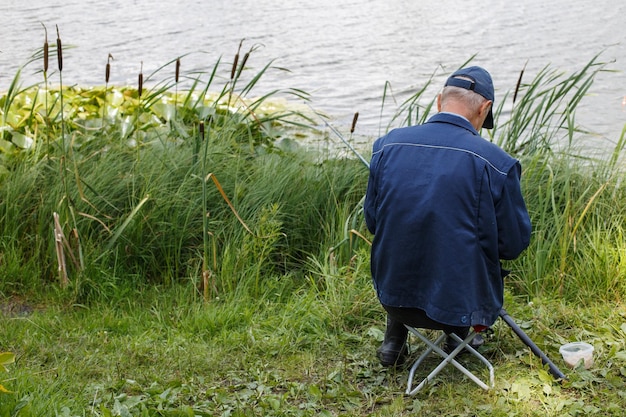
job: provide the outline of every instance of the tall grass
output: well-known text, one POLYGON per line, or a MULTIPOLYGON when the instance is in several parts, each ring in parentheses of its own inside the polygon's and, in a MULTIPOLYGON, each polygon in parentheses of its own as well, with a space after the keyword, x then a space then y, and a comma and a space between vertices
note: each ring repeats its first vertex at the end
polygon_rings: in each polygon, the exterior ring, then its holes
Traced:
MULTIPOLYGON (((479 407, 487 415, 538 415, 583 412, 582 402, 610 403, 606 408, 620 416, 619 400, 624 392, 619 359, 622 317, 612 309, 588 322, 567 313, 593 301, 621 301, 626 294, 624 227, 626 192, 622 180, 622 156, 626 129, 607 159, 593 159, 577 148, 582 129, 575 124, 575 109, 603 65, 594 61, 572 75, 543 70, 527 84, 521 77, 512 114, 505 115, 500 106, 492 139, 522 160, 524 192, 533 223, 532 243, 522 257, 506 266, 514 271, 508 280, 507 305, 532 317, 546 315, 541 299, 556 298, 561 308, 546 323, 529 320, 526 324, 542 330, 539 342, 553 348, 585 326, 587 336, 610 319, 600 335, 612 345, 597 344, 606 359, 601 378, 582 373, 568 388, 552 383, 546 371, 519 350, 519 340, 497 327, 499 344, 489 352, 499 363, 501 389, 466 400, 469 387, 450 376, 431 386, 427 399, 402 400, 403 372, 382 372, 373 354, 382 338, 383 315, 369 280, 369 240, 360 209, 368 175, 359 159, 326 158, 306 149, 283 148, 277 138, 303 133, 308 119, 287 107, 276 111, 272 101, 277 95, 306 99, 306 93, 297 90, 271 91, 249 98, 265 72, 274 70, 270 62, 248 78, 244 60, 223 66, 221 59, 205 73, 183 75, 191 86, 186 92, 178 92, 178 58, 144 78, 140 95, 137 87, 71 88, 45 92, 54 104, 39 118, 44 105, 35 89, 19 87, 19 72, 1 102, 4 144, 0 166, 0 309, 23 300, 36 312, 31 316, 1 315, 0 350, 18 353, 12 376, 0 378, 0 384, 18 394, 0 399, 0 413, 11 415, 175 415, 391 415, 479 407), (70 203, 76 220, 67 234, 68 289, 57 284, 53 213, 70 203), (43 128, 56 144, 67 135, 67 150, 44 144, 43 128), (31 146, 16 146, 18 134, 30 138, 31 146), (79 255, 78 236, 84 264, 74 264, 69 254, 79 255), (65 117, 60 118, 60 93, 64 98, 65 117), (107 106, 108 123, 102 123, 103 106, 107 106), (534 298, 535 304, 514 302, 534 298)), ((422 105, 425 87, 400 105, 393 123, 410 124, 422 122, 432 110, 432 102, 422 105)))
MULTIPOLYGON (((17 88, 19 73, 4 99, 3 123, 12 134, 32 135, 33 147, 5 150, 1 232, 11 248, 23 236, 30 236, 35 244, 26 251, 37 259, 37 275, 28 273, 24 287, 42 287, 54 276, 55 262, 50 241, 51 215, 62 203, 70 206, 67 250, 79 261, 80 269, 71 271, 76 294, 97 295, 101 288, 85 271, 115 271, 115 277, 136 277, 150 283, 192 282, 208 298, 209 288, 213 296, 246 288, 254 294, 262 294, 264 277, 293 273, 302 278, 313 258, 317 264, 354 262, 355 253, 369 241, 358 206, 364 192, 367 173, 356 159, 323 161, 306 151, 292 152, 279 148, 276 138, 289 132, 289 126, 306 126, 306 119, 293 110, 266 111, 264 106, 280 93, 306 100, 306 94, 298 90, 271 91, 251 100, 248 96, 271 66, 270 62, 245 83, 239 83, 254 47, 239 61, 240 45, 233 63, 227 67, 218 62, 205 74, 186 74, 191 86, 179 102, 180 56, 144 78, 136 90, 111 87, 86 91, 69 87, 57 96, 69 100, 64 118, 59 105, 50 110, 50 130, 70 139, 67 154, 50 154, 53 164, 40 164, 41 138, 34 133, 45 119, 33 117, 27 126, 10 124, 11 113, 40 112, 40 100, 27 109, 14 106, 31 91, 17 88), (103 126, 101 105, 119 116, 103 126), (169 66, 175 66, 174 76, 158 77, 169 66), (31 213, 29 221, 24 222, 24 213, 31 213)), ((570 76, 544 67, 529 83, 520 76, 512 113, 503 115, 501 102, 491 139, 524 162, 523 186, 534 226, 532 245, 513 266, 512 285, 527 295, 547 294, 573 299, 595 293, 622 294, 623 269, 621 156, 624 136, 607 159, 594 159, 577 150, 578 138, 586 132, 575 123, 576 106, 584 99, 597 73, 607 69, 596 57, 570 76)), ((421 105, 428 81, 400 106, 391 123, 411 124, 422 122, 433 111, 431 102, 421 105)))
MULTIPOLYGON (((523 78, 530 75, 522 69, 513 93, 507 92, 494 110, 496 121, 494 129, 482 133, 521 161, 523 168, 522 185, 533 225, 533 234, 530 246, 517 261, 511 263, 514 272, 508 280, 516 290, 531 297, 541 295, 577 301, 594 299, 599 293, 603 297, 621 299, 625 293, 626 272, 622 265, 626 247, 623 240, 625 226, 623 168, 624 133, 616 140, 613 148, 607 148, 608 143, 597 145, 590 142, 598 139, 584 127, 576 123, 576 109, 589 92, 597 73, 609 71, 607 65, 596 56, 580 68, 569 74, 547 66, 542 69, 528 81, 523 78), (508 106, 513 108, 509 114, 502 110, 508 106), (598 148, 605 148, 606 152, 598 152, 598 148)), ((434 101, 425 101, 424 93, 431 80, 427 80, 422 88, 400 105, 392 120, 409 124, 422 123, 431 113, 434 101)))
MULTIPOLYGON (((576 149, 581 135, 591 133, 582 127, 577 125, 575 117, 577 107, 588 93, 597 74, 607 70, 607 64, 599 61, 599 56, 595 56, 586 65, 570 74, 547 66, 538 72, 530 82, 526 83, 523 79, 524 69, 522 69, 519 80, 513 95, 513 108, 509 117, 500 121, 489 133, 496 143, 508 152, 519 156, 553 152, 566 153, 576 149)), ((500 114, 505 104, 503 99, 496 110, 496 114, 500 114)))
POLYGON ((623 267, 623 259, 626 249, 623 238, 625 224, 624 195, 622 180, 623 170, 618 166, 611 167, 607 161, 591 161, 560 154, 549 159, 537 156, 527 159, 523 185, 534 228, 533 239, 527 252, 519 262, 522 267, 516 284, 524 292, 530 294, 546 294, 576 301, 592 300, 599 296, 609 298, 620 298, 624 295, 626 272, 623 267))
POLYGON ((616 141, 612 152, 589 152, 596 147, 588 142, 594 137, 585 128, 576 124, 575 113, 578 105, 588 93, 597 74, 608 69, 596 56, 579 70, 567 74, 545 67, 528 83, 523 82, 522 75, 513 97, 518 97, 509 118, 502 121, 491 133, 496 142, 506 150, 521 159, 524 168, 523 185, 534 228, 532 244, 519 263, 526 266, 514 281, 525 294, 546 294, 571 300, 589 300, 598 294, 622 297, 626 273, 621 266, 625 246, 622 238, 624 223, 622 176, 625 172, 619 162, 624 146, 624 135, 616 141))
MULTIPOLYGON (((159 105, 173 83, 167 80, 156 83, 155 89, 129 94, 124 102, 102 100, 103 105, 117 108, 126 115, 136 115, 134 122, 119 120, 95 130, 87 122, 103 117, 100 108, 85 116, 77 116, 76 108, 112 89, 107 85, 103 92, 97 89, 89 94, 80 90, 65 89, 61 94, 76 101, 68 105, 66 135, 73 139, 66 144, 68 151, 50 155, 52 164, 41 164, 36 152, 16 151, 4 166, 8 170, 3 182, 5 215, 2 224, 3 236, 41 236, 31 251, 40 266, 36 272, 24 277, 24 287, 43 288, 54 277, 56 263, 48 236, 52 235, 52 214, 62 204, 69 204, 76 225, 66 232, 68 239, 66 254, 87 262, 70 272, 74 293, 81 301, 106 291, 110 283, 89 276, 100 271, 115 271, 115 277, 142 277, 143 282, 168 283, 188 280, 201 287, 200 273, 206 274, 210 264, 216 281, 214 293, 232 292, 241 285, 240 274, 253 276, 250 291, 262 293, 264 275, 283 273, 319 251, 326 216, 333 216, 337 206, 355 204, 362 193, 363 179, 355 184, 349 172, 355 168, 353 164, 318 163, 317 159, 306 154, 287 154, 275 146, 275 127, 297 123, 295 111, 267 112, 264 107, 278 91, 269 92, 259 98, 249 99, 240 94, 249 92, 271 66, 267 65, 237 92, 233 85, 243 72, 244 59, 219 95, 196 100, 190 91, 181 108, 187 136, 171 137, 171 128, 161 129, 169 120, 155 119, 162 109, 159 105), (128 145, 129 126, 134 126, 137 143, 128 145), (198 126, 207 126, 207 137, 192 133, 198 126), (38 222, 25 222, 21 214, 31 212, 38 222), (21 198, 16 203, 8 204, 18 193, 21 198), (26 172, 37 179, 26 182, 26 172), (328 200, 328 193, 336 194, 334 200, 328 200), (343 180, 335 184, 335 176, 343 180)), ((209 76, 212 83, 219 70, 219 62, 209 76)), ((303 92, 287 91, 288 95, 307 98, 303 92)), ((156 71, 141 81, 146 82, 157 75, 156 71)))

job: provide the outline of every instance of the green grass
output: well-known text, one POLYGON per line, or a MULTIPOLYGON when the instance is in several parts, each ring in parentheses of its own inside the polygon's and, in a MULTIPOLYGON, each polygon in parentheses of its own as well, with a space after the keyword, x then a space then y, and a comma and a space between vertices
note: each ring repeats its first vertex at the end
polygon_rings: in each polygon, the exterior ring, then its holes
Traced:
MULTIPOLYGON (((532 416, 623 415, 626 367, 625 190, 622 180, 623 133, 605 158, 595 158, 578 149, 578 140, 589 136, 575 121, 575 108, 587 93, 595 75, 607 67, 596 59, 569 76, 546 67, 527 83, 521 76, 512 113, 503 116, 501 103, 490 138, 522 160, 523 188, 534 227, 531 245, 510 267, 505 307, 527 333, 569 377, 558 383, 503 322, 497 322, 483 350, 496 367, 496 389, 485 392, 451 368, 415 397, 403 396, 408 370, 383 370, 374 355, 384 332, 384 316, 370 283, 368 234, 360 210, 368 173, 358 159, 323 157, 297 142, 314 134, 313 121, 284 98, 307 99, 307 93, 295 90, 263 92, 259 84, 266 71, 282 71, 269 64, 249 75, 254 46, 243 58, 225 66, 220 60, 205 74, 183 74, 189 89, 179 90, 179 58, 145 76, 141 98, 134 87, 46 88, 48 83, 21 88, 18 73, 6 94, 0 98, 0 312, 0 352, 13 352, 17 360, 0 367, 0 399, 0 416, 180 416, 439 415, 532 416), (595 344, 594 368, 567 370, 558 353, 559 345, 578 339, 595 344), (53 214, 57 212, 64 238, 57 253, 53 214), (59 271, 58 254, 65 256, 66 272, 59 271)), ((400 105, 388 126, 424 121, 434 103, 422 105, 428 79, 423 88, 400 105)), ((28 66, 42 57, 37 52, 28 66)))
MULTIPOLYGON (((508 297, 509 313, 521 320, 525 330, 566 373, 570 381, 557 383, 502 322, 498 322, 483 351, 496 367, 496 388, 486 393, 451 368, 416 397, 403 397, 407 372, 381 369, 374 354, 382 333, 382 317, 362 265, 353 270, 325 276, 327 291, 316 293, 305 287, 298 290, 277 280, 268 282, 266 294, 257 298, 237 296, 204 304, 190 286, 164 289, 147 288, 115 303, 97 303, 87 306, 33 305, 33 312, 5 316, 0 336, 5 342, 2 347, 17 353, 17 360, 3 377, 3 384, 15 393, 4 395, 0 407, 1 415, 130 415, 206 415, 409 415, 417 410, 426 415, 552 416, 563 415, 620 415, 625 388, 624 305, 608 309, 603 304, 579 309, 556 301, 525 303, 508 297), (566 369, 557 354, 559 344, 579 338, 595 344, 595 365, 590 371, 566 369), (333 291, 341 289, 343 302, 337 304, 333 291)), ((469 367, 482 373, 478 364, 469 367)))

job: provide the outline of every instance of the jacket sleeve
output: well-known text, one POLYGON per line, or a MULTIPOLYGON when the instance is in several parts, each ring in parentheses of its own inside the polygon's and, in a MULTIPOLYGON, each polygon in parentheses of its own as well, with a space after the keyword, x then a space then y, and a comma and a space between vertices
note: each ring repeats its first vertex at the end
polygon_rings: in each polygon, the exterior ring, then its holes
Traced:
POLYGON ((498 239, 499 255, 500 259, 509 260, 517 258, 523 250, 527 248, 530 242, 531 230, 531 225, 530 218, 523 197, 520 184, 521 172, 521 166, 519 162, 516 162, 509 171, 503 188, 501 197, 499 201, 496 205, 496 216, 498 224, 498 239))
POLYGON ((364 215, 367 227, 372 234, 376 234, 376 215, 377 197, 376 174, 378 162, 380 158, 380 141, 375 141, 373 149, 373 154, 370 163, 370 168, 366 193, 364 203, 364 215))

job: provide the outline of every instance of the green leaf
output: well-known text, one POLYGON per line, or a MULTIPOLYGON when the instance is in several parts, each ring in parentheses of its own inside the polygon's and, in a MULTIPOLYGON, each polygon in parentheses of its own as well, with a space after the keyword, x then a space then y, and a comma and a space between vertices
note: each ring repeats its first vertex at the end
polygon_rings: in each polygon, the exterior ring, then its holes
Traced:
POLYGON ((379 342, 383 341, 384 337, 384 332, 378 328, 374 327, 370 327, 367 332, 367 335, 371 337, 375 340, 379 342))
POLYGON ((544 384, 543 387, 543 393, 548 396, 552 394, 552 386, 548 384, 544 384))
POLYGON ((10 352, 4 352, 0 353, 0 367, 6 371, 7 371, 6 366, 6 365, 11 364, 15 362, 15 354, 14 354, 10 352))
POLYGON ((511 387, 511 392, 515 392, 520 400, 525 400, 531 398, 532 394, 531 388, 528 384, 522 383, 513 383, 511 387))
POLYGON ((124 230, 126 228, 143 205, 149 198, 149 196, 145 196, 139 203, 131 212, 131 213, 128 217, 119 228, 115 231, 114 235, 107 245, 106 249, 109 250, 113 247, 115 243, 124 230))
POLYGON ((10 142, 3 139, 0 139, 0 151, 7 153, 11 151, 14 147, 14 144, 10 142))
POLYGON ((34 140, 30 137, 18 132, 12 132, 12 143, 13 143, 17 146, 22 149, 29 149, 33 146, 34 140))
POLYGON ((160 102, 152 106, 151 109, 155 115, 162 119, 166 121, 170 121, 174 118, 175 109, 174 105, 166 103, 160 102))
POLYGON ((538 372, 538 374, 539 380, 545 383, 550 383, 552 382, 554 378, 544 369, 540 369, 538 372))
POLYGON ((318 399, 322 397, 322 392, 320 388, 317 385, 313 384, 308 387, 308 391, 311 396, 318 399))

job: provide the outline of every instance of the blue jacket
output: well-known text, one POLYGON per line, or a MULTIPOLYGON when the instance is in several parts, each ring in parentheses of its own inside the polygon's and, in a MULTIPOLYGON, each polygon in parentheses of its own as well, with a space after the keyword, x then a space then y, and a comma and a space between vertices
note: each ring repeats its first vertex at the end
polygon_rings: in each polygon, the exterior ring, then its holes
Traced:
POLYGON ((438 113, 422 125, 395 129, 374 143, 364 210, 367 227, 374 235, 371 257, 371 270, 375 289, 381 303, 388 306, 420 308, 433 320, 455 326, 491 325, 497 318, 503 303, 503 274, 500 259, 515 259, 529 245, 531 230, 530 220, 520 189, 521 164, 496 145, 482 138, 466 119, 450 113, 438 113))

